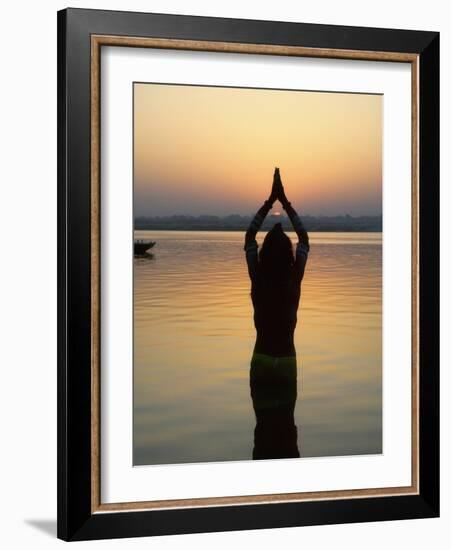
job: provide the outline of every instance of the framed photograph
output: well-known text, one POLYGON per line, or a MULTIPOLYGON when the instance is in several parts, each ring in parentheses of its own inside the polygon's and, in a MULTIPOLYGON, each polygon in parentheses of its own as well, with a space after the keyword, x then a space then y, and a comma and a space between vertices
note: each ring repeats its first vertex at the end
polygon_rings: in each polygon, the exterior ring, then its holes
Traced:
POLYGON ((58 537, 75 540, 433 517, 439 512, 439 34, 431 32, 89 10, 69 9, 58 12, 58 188, 59 198, 58 537))

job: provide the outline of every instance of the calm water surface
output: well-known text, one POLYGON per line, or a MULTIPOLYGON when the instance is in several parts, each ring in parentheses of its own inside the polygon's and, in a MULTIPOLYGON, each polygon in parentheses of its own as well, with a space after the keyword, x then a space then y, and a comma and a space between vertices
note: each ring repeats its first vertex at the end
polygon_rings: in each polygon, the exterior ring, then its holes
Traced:
MULTIPOLYGON (((249 367, 255 340, 249 282, 243 249, 244 232, 136 231, 135 237, 157 241, 152 258, 134 258, 134 465, 252 459, 255 418, 249 387, 249 367)), ((308 457, 382 453, 382 344, 381 321, 382 297, 382 234, 372 233, 310 233, 311 250, 304 278, 295 336, 298 371, 298 394, 295 412, 300 457, 308 457)), ((289 236, 296 242, 295 234, 289 236)))

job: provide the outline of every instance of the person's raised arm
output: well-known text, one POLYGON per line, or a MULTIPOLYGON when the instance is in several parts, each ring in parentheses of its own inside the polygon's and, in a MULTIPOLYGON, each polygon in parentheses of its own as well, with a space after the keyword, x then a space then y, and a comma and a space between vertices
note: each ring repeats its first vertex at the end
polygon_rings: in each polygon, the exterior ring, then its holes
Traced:
POLYGON ((298 237, 300 243, 302 243, 309 251, 309 237, 300 217, 292 206, 290 202, 287 202, 282 204, 282 205, 288 216, 298 237))
POLYGON ((308 234, 304 227, 302 222, 299 216, 287 198, 285 192, 280 176, 279 172, 280 171, 276 170, 275 179, 275 184, 277 196, 288 216, 291 222, 300 242, 309 250, 309 239, 308 234))
POLYGON ((272 189, 269 197, 263 204, 252 219, 248 228, 245 235, 245 251, 247 246, 255 242, 256 235, 263 223, 263 222, 274 203, 277 198, 277 192, 275 184, 276 178, 276 173, 279 173, 277 168, 274 174, 272 189))
POLYGON ((285 192, 279 173, 278 172, 278 177, 276 182, 277 196, 287 214, 298 237, 299 241, 296 248, 296 256, 295 265, 301 279, 303 277, 305 266, 310 248, 309 243, 309 236, 299 216, 287 198, 285 192))
POLYGON ((276 199, 275 176, 274 176, 271 194, 269 197, 263 204, 253 218, 245 234, 245 243, 244 247, 249 275, 252 280, 256 274, 258 262, 258 246, 256 240, 256 235, 269 211, 272 207, 276 199))
POLYGON ((268 198, 263 204, 253 218, 246 232, 245 237, 245 247, 249 244, 255 241, 256 235, 262 226, 263 222, 273 205, 268 198))

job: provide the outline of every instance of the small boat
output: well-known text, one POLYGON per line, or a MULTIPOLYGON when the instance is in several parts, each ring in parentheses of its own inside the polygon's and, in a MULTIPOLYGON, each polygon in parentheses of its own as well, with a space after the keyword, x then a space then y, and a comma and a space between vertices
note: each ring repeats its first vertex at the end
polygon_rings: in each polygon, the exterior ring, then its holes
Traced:
POLYGON ((150 241, 136 240, 138 241, 134 241, 134 255, 142 255, 146 254, 147 251, 154 247, 156 243, 151 241, 150 241))

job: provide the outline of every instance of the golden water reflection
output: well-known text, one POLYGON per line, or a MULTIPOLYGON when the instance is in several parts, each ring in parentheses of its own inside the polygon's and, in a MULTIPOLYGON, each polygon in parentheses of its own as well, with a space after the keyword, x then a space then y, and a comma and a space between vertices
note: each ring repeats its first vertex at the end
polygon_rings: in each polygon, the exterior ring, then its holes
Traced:
MULTIPOLYGON (((134 237, 157 241, 153 258, 134 258, 134 465, 235 460, 251 460, 255 451, 254 430, 258 429, 250 388, 250 365, 255 337, 249 283, 243 249, 243 232, 136 231, 134 237)), ((286 419, 288 453, 295 453, 294 443, 301 457, 310 457, 380 453, 382 449, 382 367, 381 363, 382 255, 382 235, 375 233, 311 233, 311 251, 303 283, 295 340, 297 352, 297 396, 292 425, 289 415, 286 419)))

